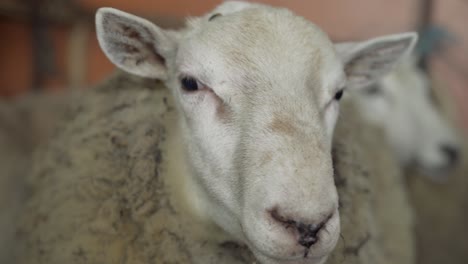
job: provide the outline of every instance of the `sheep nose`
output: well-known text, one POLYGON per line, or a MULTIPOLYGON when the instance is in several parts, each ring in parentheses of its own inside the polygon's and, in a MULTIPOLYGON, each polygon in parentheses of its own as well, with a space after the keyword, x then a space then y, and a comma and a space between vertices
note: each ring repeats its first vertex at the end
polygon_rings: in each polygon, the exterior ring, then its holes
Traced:
POLYGON ((446 144, 442 144, 440 147, 440 149, 444 154, 446 157, 448 162, 448 166, 452 166, 456 164, 459 158, 459 152, 457 147, 452 145, 446 144))
POLYGON ((327 218, 326 220, 322 222, 317 225, 309 224, 297 223, 296 227, 299 233, 300 237, 298 243, 304 247, 309 248, 313 245, 318 241, 318 239, 317 235, 319 232, 325 225, 328 220, 327 218))
POLYGON ((317 243, 319 239, 318 236, 319 233, 331 218, 333 214, 329 215, 320 221, 318 221, 314 224, 309 224, 294 220, 286 218, 280 214, 276 210, 271 213, 273 218, 278 222, 284 225, 286 229, 293 228, 295 229, 298 235, 298 244, 306 248, 310 248, 313 245, 317 243))

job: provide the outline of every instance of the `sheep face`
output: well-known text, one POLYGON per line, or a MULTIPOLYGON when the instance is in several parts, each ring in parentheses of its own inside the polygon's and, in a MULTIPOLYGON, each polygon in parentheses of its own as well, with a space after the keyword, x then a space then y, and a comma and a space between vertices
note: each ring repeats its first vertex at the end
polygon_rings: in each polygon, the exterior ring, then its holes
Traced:
POLYGON ((193 191, 187 199, 192 201, 201 212, 235 238, 247 245, 262 263, 323 263, 336 244, 340 231, 337 194, 334 183, 330 149, 333 131, 338 113, 338 103, 346 83, 352 87, 364 84, 378 77, 402 54, 414 44, 415 35, 408 34, 372 40, 337 52, 325 34, 316 26, 286 10, 242 2, 226 2, 205 16, 190 20, 186 28, 177 32, 163 30, 143 19, 109 8, 99 10, 97 16, 98 38, 102 48, 111 61, 124 70, 142 76, 161 79, 172 92, 181 115, 180 121, 193 174, 190 178, 193 191))
POLYGON ((458 139, 454 130, 443 117, 435 104, 427 76, 417 68, 413 60, 407 60, 394 71, 376 84, 363 89, 355 94, 363 115, 371 122, 383 128, 386 135, 398 158, 403 165, 415 165, 429 176, 436 180, 443 180, 447 172, 456 165, 459 153, 458 139))

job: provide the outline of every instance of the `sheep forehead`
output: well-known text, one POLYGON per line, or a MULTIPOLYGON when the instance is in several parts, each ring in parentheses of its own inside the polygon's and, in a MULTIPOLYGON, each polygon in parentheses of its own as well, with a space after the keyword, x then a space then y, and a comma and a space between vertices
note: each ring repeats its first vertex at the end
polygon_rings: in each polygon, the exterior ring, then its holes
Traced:
POLYGON ((182 68, 195 68, 203 75, 211 75, 210 78, 221 78, 229 80, 241 87, 253 87, 283 88, 287 86, 302 87, 306 86, 319 89, 332 80, 324 80, 324 75, 329 79, 338 79, 342 71, 342 67, 334 52, 333 47, 327 36, 316 26, 284 9, 268 8, 253 8, 225 15, 210 21, 206 18, 202 18, 192 23, 191 31, 182 42, 178 59, 178 63, 183 65, 182 68))

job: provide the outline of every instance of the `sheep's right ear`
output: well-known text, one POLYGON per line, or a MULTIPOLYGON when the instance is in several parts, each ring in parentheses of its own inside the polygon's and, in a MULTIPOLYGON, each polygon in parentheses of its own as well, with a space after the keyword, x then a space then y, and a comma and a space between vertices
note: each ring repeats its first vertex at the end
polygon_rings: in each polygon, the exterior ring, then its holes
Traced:
POLYGON ((96 14, 96 25, 97 37, 101 48, 110 61, 123 70, 140 76, 161 79, 163 80, 167 78, 167 72, 166 61, 174 49, 176 44, 169 34, 152 23, 146 20, 130 14, 111 8, 100 8, 96 14))

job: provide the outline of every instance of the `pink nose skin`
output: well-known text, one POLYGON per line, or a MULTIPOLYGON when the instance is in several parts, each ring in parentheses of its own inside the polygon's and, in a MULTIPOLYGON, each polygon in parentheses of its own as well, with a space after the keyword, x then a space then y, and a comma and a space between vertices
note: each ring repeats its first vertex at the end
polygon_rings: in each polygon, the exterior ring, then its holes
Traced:
MULTIPOLYGON (((322 220, 315 223, 305 223, 291 219, 280 214, 277 209, 273 209, 270 213, 273 219, 277 222, 281 224, 287 229, 293 228, 295 232, 298 236, 298 240, 297 243, 302 246, 308 249, 313 245, 317 243, 319 239, 318 234, 332 217, 333 213, 330 214, 322 220)), ((307 257, 308 251, 306 249, 304 257, 307 257)))

